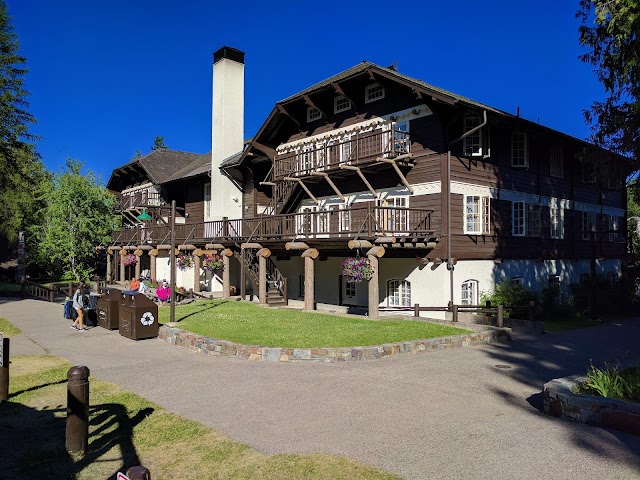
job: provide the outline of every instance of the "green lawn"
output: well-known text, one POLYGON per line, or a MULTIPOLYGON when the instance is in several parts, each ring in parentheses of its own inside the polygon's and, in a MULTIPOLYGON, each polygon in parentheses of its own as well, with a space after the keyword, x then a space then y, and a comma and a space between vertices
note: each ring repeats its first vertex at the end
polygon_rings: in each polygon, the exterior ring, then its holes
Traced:
POLYGON ((21 330, 14 326, 5 319, 0 316, 0 333, 2 333, 4 337, 9 338, 16 336, 22 333, 21 330))
MULTIPOLYGON (((343 317, 310 312, 262 307, 246 302, 227 300, 215 300, 198 302, 176 307, 176 315, 177 327, 203 336, 245 344, 275 347, 306 348, 364 346, 420 339, 424 339, 470 333, 470 331, 431 323, 398 320, 392 321, 374 321, 364 318, 343 317)), ((159 307, 160 323, 167 323, 169 319, 169 307, 159 307)))

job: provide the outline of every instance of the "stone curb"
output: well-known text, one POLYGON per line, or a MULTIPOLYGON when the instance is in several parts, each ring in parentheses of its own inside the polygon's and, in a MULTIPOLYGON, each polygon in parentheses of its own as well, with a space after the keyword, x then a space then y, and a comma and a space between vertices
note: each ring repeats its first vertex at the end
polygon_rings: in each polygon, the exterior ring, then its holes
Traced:
POLYGON ((485 343, 494 343, 510 340, 510 329, 504 329, 493 328, 475 333, 421 340, 416 340, 372 346, 332 348, 284 348, 247 345, 205 337, 173 327, 160 326, 158 338, 172 345, 178 346, 207 355, 220 356, 228 356, 255 361, 280 362, 333 362, 367 360, 371 359, 384 358, 394 355, 410 353, 418 353, 449 348, 456 348, 485 343))
POLYGON ((586 380, 586 376, 574 375, 567 377, 554 379, 544 385, 543 393, 544 411, 552 416, 589 425, 613 429, 640 436, 640 404, 597 396, 573 394, 573 388, 586 380))

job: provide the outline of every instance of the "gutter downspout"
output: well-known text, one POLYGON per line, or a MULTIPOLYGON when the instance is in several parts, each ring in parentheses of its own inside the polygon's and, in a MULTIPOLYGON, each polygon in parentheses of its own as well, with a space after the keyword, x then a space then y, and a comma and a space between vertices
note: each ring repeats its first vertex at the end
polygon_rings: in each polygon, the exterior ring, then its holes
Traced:
POLYGON ((448 143, 447 160, 447 183, 448 187, 447 196, 447 268, 450 274, 450 302, 452 306, 454 302, 454 267, 451 256, 451 173, 451 146, 484 127, 487 123, 487 111, 483 110, 483 122, 474 128, 448 143))

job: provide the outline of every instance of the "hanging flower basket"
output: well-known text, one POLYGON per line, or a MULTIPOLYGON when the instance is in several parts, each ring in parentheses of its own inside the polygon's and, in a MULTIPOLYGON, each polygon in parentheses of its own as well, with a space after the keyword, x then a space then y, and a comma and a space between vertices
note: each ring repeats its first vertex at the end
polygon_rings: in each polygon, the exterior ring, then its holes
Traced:
POLYGON ((370 280, 374 272, 369 260, 367 258, 355 257, 348 257, 342 262, 341 269, 341 274, 349 281, 357 283, 370 280))
POLYGON ((221 256, 217 255, 206 255, 202 262, 202 268, 212 273, 216 271, 222 270, 223 266, 223 261, 221 256))
POLYGON ((182 271, 185 271, 190 268, 193 267, 194 263, 193 257, 191 255, 181 254, 176 258, 176 267, 182 271))
POLYGON ((137 258, 134 254, 130 253, 123 256, 122 260, 124 265, 127 266, 136 265, 137 263, 137 258))

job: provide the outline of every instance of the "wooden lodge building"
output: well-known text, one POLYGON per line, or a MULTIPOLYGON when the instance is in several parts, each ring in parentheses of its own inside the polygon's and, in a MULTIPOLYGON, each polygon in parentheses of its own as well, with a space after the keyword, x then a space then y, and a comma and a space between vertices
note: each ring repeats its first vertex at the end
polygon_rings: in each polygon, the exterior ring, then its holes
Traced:
POLYGON ((625 249, 626 211, 625 177, 633 169, 627 160, 573 137, 416 80, 395 70, 364 62, 276 103, 270 115, 252 139, 243 140, 244 84, 244 53, 226 46, 214 53, 212 154, 199 155, 167 150, 155 151, 114 170, 107 187, 118 194, 126 229, 113 233, 113 243, 108 250, 108 276, 121 282, 147 268, 155 279, 169 278, 169 235, 167 210, 154 208, 177 201, 176 242, 180 251, 195 255, 195 268, 178 273, 176 285, 229 295, 252 293, 263 303, 303 302, 306 309, 368 309, 369 314, 419 305, 478 304, 480 293, 507 279, 534 288, 559 284, 561 292, 591 273, 593 257, 597 275, 618 278, 625 249), (371 280, 353 284, 341 276, 341 263, 348 257, 368 257, 375 271, 371 280), (225 267, 220 276, 206 274, 200 267, 201 256, 214 251, 223 256, 225 267), (120 252, 136 253, 140 261, 131 273, 122 264, 120 252), (144 224, 136 218, 146 207, 155 220, 144 224))

